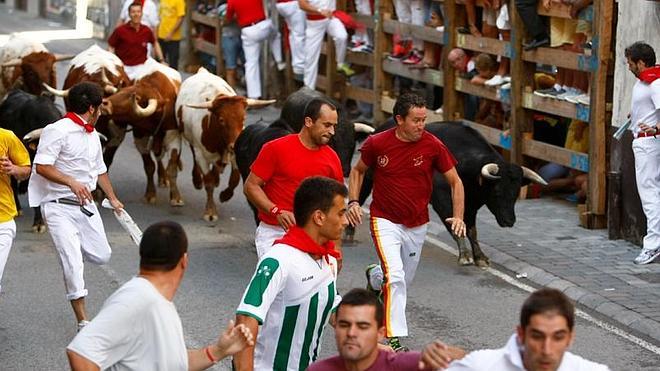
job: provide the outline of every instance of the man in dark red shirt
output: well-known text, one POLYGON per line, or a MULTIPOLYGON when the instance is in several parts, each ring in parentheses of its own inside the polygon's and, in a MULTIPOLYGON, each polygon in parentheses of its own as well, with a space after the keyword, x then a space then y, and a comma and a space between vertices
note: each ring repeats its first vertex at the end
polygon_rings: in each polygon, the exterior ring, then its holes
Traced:
POLYGON ((367 275, 381 278, 382 282, 370 278, 371 286, 377 289, 382 285, 383 303, 386 309, 385 325, 390 344, 394 350, 406 350, 400 344, 398 337, 409 336, 405 314, 407 286, 411 284, 419 262, 429 220, 428 207, 433 188, 433 177, 435 170, 443 174, 452 191, 453 217, 446 220, 451 226, 453 233, 460 237, 465 237, 465 225, 463 221, 464 203, 464 192, 462 183, 455 168, 456 160, 440 140, 424 130, 426 121, 426 101, 418 95, 407 93, 398 98, 393 111, 397 126, 368 138, 361 148, 361 158, 352 169, 349 178, 348 220, 353 226, 362 222, 362 210, 357 200, 366 171, 370 166, 374 171, 373 199, 370 209, 371 233, 381 264, 368 267, 367 275))
POLYGON ((148 60, 148 50, 147 45, 152 43, 158 63, 163 61, 163 55, 159 45, 156 41, 152 30, 147 26, 141 23, 142 13, 142 6, 139 0, 129 6, 129 13, 130 21, 116 28, 110 36, 108 40, 109 50, 117 55, 123 61, 125 71, 131 80, 135 79, 140 68, 148 60))
POLYGON ((258 209, 260 222, 255 233, 255 243, 259 257, 266 253, 276 239, 281 238, 289 227, 296 225, 293 213, 293 196, 300 183, 306 178, 312 176, 325 176, 343 183, 343 174, 340 161, 334 150, 327 145, 334 134, 338 118, 336 107, 325 99, 315 98, 306 105, 304 125, 299 134, 293 134, 265 143, 251 167, 251 171, 244 185, 244 191, 249 201, 258 209))
POLYGON ((261 81, 259 60, 260 60, 261 42, 269 38, 271 51, 274 59, 276 61, 278 70, 283 70, 286 66, 283 58, 281 44, 281 36, 274 26, 272 21, 266 18, 262 0, 228 0, 226 12, 226 22, 229 23, 236 17, 238 25, 241 27, 241 39, 246 61, 245 66, 245 75, 247 90, 247 97, 256 99, 261 97, 261 81))

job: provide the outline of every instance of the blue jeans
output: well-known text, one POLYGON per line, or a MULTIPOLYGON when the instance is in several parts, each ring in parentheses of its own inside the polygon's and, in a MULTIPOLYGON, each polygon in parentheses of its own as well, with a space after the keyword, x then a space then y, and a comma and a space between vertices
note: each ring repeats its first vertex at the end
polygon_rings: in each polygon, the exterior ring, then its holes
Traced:
POLYGON ((225 68, 230 69, 236 69, 238 62, 239 58, 244 62, 244 58, 240 36, 222 36, 222 43, 223 55, 225 63, 225 68))

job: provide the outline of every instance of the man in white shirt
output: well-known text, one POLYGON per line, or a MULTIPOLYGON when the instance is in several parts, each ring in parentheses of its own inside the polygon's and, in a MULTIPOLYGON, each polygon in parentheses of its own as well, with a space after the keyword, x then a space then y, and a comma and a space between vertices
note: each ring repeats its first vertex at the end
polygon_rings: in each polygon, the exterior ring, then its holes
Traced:
POLYGON ((309 177, 301 183, 294 196, 294 214, 296 225, 290 226, 284 236, 275 242, 271 249, 260 258, 255 272, 236 311, 237 323, 246 325, 257 338, 255 347, 247 348, 233 357, 236 371, 303 370, 317 358, 324 329, 340 299, 336 289, 337 263, 337 252, 332 241, 340 239, 343 231, 348 222, 345 215, 347 189, 341 182, 325 177, 309 177))
POLYGON ((642 42, 636 42, 624 50, 629 69, 638 79, 633 88, 631 100, 631 129, 634 137, 632 145, 635 161, 635 171, 637 187, 643 210, 647 219, 647 233, 644 238, 642 250, 634 260, 634 264, 649 264, 660 255, 660 138, 659 134, 660 112, 660 66, 656 66, 656 56, 652 46, 642 42))
POLYGON ((214 365, 221 359, 253 344, 252 335, 244 325, 234 326, 232 321, 215 343, 201 349, 186 349, 180 318, 172 301, 181 282, 188 265, 187 249, 188 243, 185 232, 179 223, 165 221, 154 224, 147 228, 140 242, 140 274, 127 282, 108 298, 100 312, 73 340, 66 349, 72 370, 168 370, 204 370, 214 365))
POLYGON ((515 334, 510 337, 505 347, 493 350, 481 350, 472 352, 460 360, 452 362, 446 371, 541 371, 609 371, 607 366, 595 363, 582 358, 567 351, 574 339, 575 308, 567 296, 558 290, 549 288, 543 288, 531 294, 524 303, 521 310, 520 323, 515 334))
POLYGON ((109 261, 111 253, 99 212, 93 201, 91 192, 96 189, 97 183, 105 193, 116 211, 122 209, 123 205, 115 195, 103 159, 99 136, 94 127, 99 116, 103 95, 102 89, 95 83, 83 82, 72 87, 68 96, 70 111, 62 119, 46 126, 42 132, 28 189, 29 205, 33 207, 40 207, 56 249, 63 269, 67 299, 71 302, 79 329, 88 323, 84 298, 88 294, 83 277, 84 266, 83 260, 102 265, 109 261))

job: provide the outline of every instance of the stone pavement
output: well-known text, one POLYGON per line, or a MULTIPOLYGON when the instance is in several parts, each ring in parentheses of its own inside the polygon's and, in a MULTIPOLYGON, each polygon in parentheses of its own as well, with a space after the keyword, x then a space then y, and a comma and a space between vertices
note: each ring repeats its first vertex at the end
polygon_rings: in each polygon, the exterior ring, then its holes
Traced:
MULTIPOLYGON (((606 230, 588 230, 579 226, 578 215, 575 205, 564 200, 547 198, 521 200, 516 203, 517 222, 513 228, 501 228, 486 207, 482 208, 479 214, 477 227, 484 252, 489 256, 493 265, 508 271, 525 283, 530 283, 534 286, 547 286, 560 289, 591 313, 603 316, 616 322, 623 328, 660 347, 660 261, 639 267, 631 262, 641 249, 634 244, 621 240, 608 240, 606 230)), ((433 236, 447 235, 444 227, 436 225, 428 231, 433 236)))
MULTIPOLYGON (((574 205, 560 199, 543 198, 519 201, 516 206, 517 222, 513 228, 500 228, 493 217, 485 207, 480 211, 478 223, 479 238, 493 265, 514 274, 526 274, 522 281, 537 286, 548 286, 560 289, 586 309, 619 323, 624 328, 660 347, 660 263, 638 266, 631 262, 639 251, 639 247, 621 240, 613 241, 607 239, 607 230, 585 230, 578 225, 578 216, 574 205)), ((65 29, 61 25, 44 19, 31 17, 21 12, 8 12, 6 4, 0 4, 0 46, 9 33, 18 31, 59 30, 65 29)), ((102 41, 85 39, 54 40, 45 44, 50 50, 57 53, 77 53, 95 42, 104 46, 102 41)), ((430 235, 447 236, 443 227, 436 225, 429 229, 430 235)), ((60 76, 59 85, 64 81, 60 76)))

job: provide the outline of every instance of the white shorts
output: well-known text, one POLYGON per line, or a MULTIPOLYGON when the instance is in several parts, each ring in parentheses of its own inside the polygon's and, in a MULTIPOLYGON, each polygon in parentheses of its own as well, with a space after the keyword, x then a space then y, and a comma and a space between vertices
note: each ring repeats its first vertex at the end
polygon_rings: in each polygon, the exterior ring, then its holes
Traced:
MULTIPOLYGON (((6 265, 11 247, 16 234, 16 225, 13 219, 8 221, 0 223, 0 283, 2 278, 5 265, 6 265)), ((0 292, 1 290, 1 284, 0 286, 0 292)))
POLYGON ((285 233, 284 229, 280 226, 271 225, 263 222, 260 222, 256 229, 255 234, 255 244, 257 252, 258 258, 261 258, 266 252, 270 250, 275 240, 279 239, 283 237, 285 233))
POLYGON ((60 260, 63 271, 67 300, 74 300, 86 296, 88 292, 85 287, 83 275, 84 270, 83 259, 92 263, 101 265, 107 263, 111 256, 111 248, 107 240, 102 221, 96 205, 92 203, 84 207, 95 215, 87 216, 76 206, 47 202, 40 205, 42 213, 60 260))

